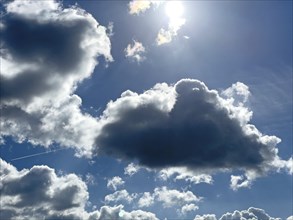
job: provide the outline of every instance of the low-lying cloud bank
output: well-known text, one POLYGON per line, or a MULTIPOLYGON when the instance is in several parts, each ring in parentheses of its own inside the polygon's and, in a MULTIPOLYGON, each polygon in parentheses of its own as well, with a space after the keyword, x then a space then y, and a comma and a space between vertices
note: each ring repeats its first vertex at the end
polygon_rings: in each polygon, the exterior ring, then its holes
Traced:
POLYGON ((183 79, 173 85, 159 84, 141 94, 126 90, 116 101, 109 102, 99 121, 101 128, 98 133, 96 142, 98 154, 105 154, 129 160, 136 160, 143 166, 154 168, 183 167, 198 172, 209 172, 233 170, 245 170, 245 176, 231 176, 231 186, 234 190, 238 187, 249 186, 252 180, 259 176, 264 175, 269 171, 284 169, 291 173, 292 160, 285 161, 279 158, 277 145, 281 140, 275 136, 264 135, 253 125, 249 123, 252 113, 245 104, 250 94, 247 86, 241 83, 237 83, 221 93, 215 90, 211 90, 201 81, 190 79, 183 79))
POLYGON ((153 220, 157 220, 155 214, 138 210, 128 212, 124 210, 122 205, 112 207, 108 206, 101 207, 99 211, 87 212, 85 209, 89 196, 86 184, 76 174, 57 175, 54 169, 44 166, 34 166, 30 169, 24 169, 20 171, 0 158, 0 177, 1 181, 0 188, 1 203, 0 210, 0 218, 3 219, 50 219, 54 220, 58 219, 103 220, 110 219, 125 220, 140 219, 153 220))
MULTIPOLYGON (((141 210, 125 211, 122 205, 114 206, 104 206, 97 210, 90 212, 86 211, 86 206, 89 201, 89 196, 86 183, 75 174, 63 174, 57 175, 54 169, 47 166, 34 166, 30 169, 17 170, 14 166, 8 163, 0 158, 0 194, 1 198, 0 215, 0 219, 30 219, 34 220, 43 219, 56 219, 97 220, 107 220, 111 219, 124 220, 158 220, 155 214, 141 210)), ((154 205, 162 204, 163 208, 170 208, 183 207, 177 212, 183 215, 191 211, 195 211, 199 208, 194 203, 200 202, 200 198, 189 191, 181 192, 177 190, 164 187, 159 187, 154 189, 153 193, 146 192, 135 195, 138 207, 142 208, 154 205)), ((231 213, 228 212, 218 219, 220 220, 280 220, 280 218, 274 218, 269 216, 264 210, 252 207, 247 210, 239 211, 237 210, 231 213)), ((218 220, 214 214, 200 216, 196 215, 194 220, 218 220)), ((286 220, 292 220, 293 216, 289 216, 286 220)))
MULTIPOLYGON (((236 210, 232 213, 228 212, 220 217, 219 220, 281 220, 281 218, 275 218, 270 216, 262 209, 251 207, 249 209, 240 211, 236 210)), ((194 220, 217 220, 216 216, 213 214, 209 214, 205 215, 201 215, 203 216, 197 215, 196 216, 194 220)), ((291 220, 293 216, 291 216, 287 218, 287 220, 291 220)))

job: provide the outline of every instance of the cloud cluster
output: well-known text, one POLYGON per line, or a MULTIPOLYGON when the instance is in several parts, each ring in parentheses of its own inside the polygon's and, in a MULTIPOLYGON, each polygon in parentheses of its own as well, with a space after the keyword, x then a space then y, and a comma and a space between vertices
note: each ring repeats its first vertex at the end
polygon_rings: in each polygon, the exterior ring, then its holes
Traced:
POLYGON ((82 113, 80 107, 82 101, 74 92, 80 82, 91 75, 97 62, 97 57, 103 55, 107 61, 113 61, 110 53, 111 45, 105 27, 101 26, 90 14, 77 7, 64 8, 59 2, 52 0, 45 1, 21 0, 15 0, 4 4, 6 13, 1 22, 1 85, 0 90, 1 128, 1 137, 11 135, 19 141, 27 140, 33 144, 47 146, 54 142, 67 147, 77 147, 81 154, 88 155, 89 150, 92 146, 97 126, 97 121, 89 115, 82 113))
MULTIPOLYGON (((271 217, 262 209, 251 207, 249 209, 240 211, 236 210, 232 213, 229 212, 223 215, 218 219, 220 220, 264 220, 282 220, 279 218, 275 218, 271 217)), ((217 220, 216 216, 214 215, 209 214, 207 215, 202 215, 204 216, 197 215, 194 220, 217 220)), ((289 217, 288 217, 287 220, 291 218, 289 217)))
POLYGON ((134 44, 128 44, 124 51, 126 57, 131 59, 139 63, 146 59, 145 58, 144 53, 145 55, 145 47, 141 44, 143 43, 134 40, 133 43, 134 44))
POLYGON ((0 219, 48 219, 56 220, 58 219, 99 220, 112 219, 127 220, 136 219, 157 220, 156 216, 152 213, 139 210, 128 212, 124 211, 121 205, 113 207, 103 206, 99 211, 87 212, 85 209, 89 197, 86 184, 75 174, 57 175, 54 169, 44 166, 34 166, 30 169, 24 169, 20 171, 0 158, 0 177, 1 181, 0 188, 1 203, 0 210, 0 219))
POLYGON ((153 193, 148 192, 144 192, 142 196, 139 199, 137 205, 141 208, 145 207, 149 207, 154 204, 161 204, 163 208, 171 208, 179 207, 181 208, 176 211, 180 215, 184 215, 188 212, 190 212, 198 209, 198 207, 193 203, 198 203, 201 199, 202 198, 198 197, 190 191, 182 191, 182 192, 175 189, 169 189, 165 186, 161 187, 159 187, 155 188, 153 193))
MULTIPOLYGON (((249 123, 253 113, 245 106, 246 96, 249 92, 247 87, 240 83, 233 84, 229 90, 242 91, 238 96, 244 97, 242 100, 234 97, 235 92, 227 92, 223 96, 215 90, 211 90, 201 81, 190 79, 183 79, 173 85, 159 84, 141 94, 126 90, 116 101, 109 102, 100 119, 101 128, 96 138, 97 152, 101 154, 106 154, 129 160, 137 160, 141 165, 153 168, 162 168, 179 167, 199 173, 232 170, 245 170, 243 181, 251 181, 257 177, 265 174, 271 170, 277 171, 282 168, 288 169, 290 162, 279 159, 277 145, 280 141, 279 137, 263 135, 255 126, 249 123)), ((239 178, 236 182, 234 177, 234 187, 242 183, 239 178)), ((202 178, 207 183, 213 180, 202 178)))

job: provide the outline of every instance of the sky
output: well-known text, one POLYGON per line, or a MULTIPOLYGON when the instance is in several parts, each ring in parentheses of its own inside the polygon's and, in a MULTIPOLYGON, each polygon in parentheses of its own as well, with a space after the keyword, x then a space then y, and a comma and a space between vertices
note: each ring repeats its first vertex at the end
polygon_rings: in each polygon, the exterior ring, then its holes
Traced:
POLYGON ((293 220, 292 181, 293 166, 292 149, 292 38, 292 1, 166 1, 24 0, 1 0, 1 14, 0 29, 1 33, 0 140, 0 219, 70 219, 107 220, 111 219, 128 220, 188 219, 195 220, 293 220))

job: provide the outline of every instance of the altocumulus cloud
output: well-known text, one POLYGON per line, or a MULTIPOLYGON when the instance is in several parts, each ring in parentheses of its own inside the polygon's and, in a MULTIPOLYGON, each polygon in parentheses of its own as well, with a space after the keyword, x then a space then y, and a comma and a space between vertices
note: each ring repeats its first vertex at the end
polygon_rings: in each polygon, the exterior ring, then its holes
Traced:
POLYGON ((13 135, 18 141, 27 140, 32 143, 47 146, 54 142, 66 147, 73 146, 77 148, 81 154, 87 155, 93 143, 97 126, 96 120, 90 116, 80 111, 81 99, 74 92, 78 83, 91 75, 97 62, 97 57, 101 55, 105 57, 106 61, 113 61, 110 53, 111 45, 105 27, 101 26, 90 14, 77 7, 63 8, 61 4, 53 0, 44 1, 22 0, 15 0, 5 4, 5 15, 1 21, 1 86, 0 90, 1 98, 1 136, 13 135))
POLYGON ((277 145, 281 140, 275 136, 263 135, 254 125, 248 124, 253 114, 245 105, 249 92, 248 87, 241 83, 236 83, 222 95, 218 92, 210 89, 201 81, 189 79, 182 79, 174 85, 159 84, 141 94, 126 90, 116 101, 109 102, 99 121, 101 126, 96 140, 97 148, 95 153, 113 155, 117 157, 132 160, 137 160, 141 165, 153 168, 183 167, 198 172, 209 172, 229 170, 245 170, 245 176, 235 184, 235 180, 233 187, 237 189, 236 185, 243 187, 250 184, 242 184, 242 180, 250 182, 257 177, 265 174, 271 170, 277 171, 282 168, 288 170, 290 160, 286 161, 279 158, 277 145))
POLYGON ((44 166, 34 166, 30 169, 24 169, 20 171, 0 158, 0 176, 1 180, 0 189, 1 202, 0 211, 0 219, 7 219, 61 219, 100 220, 110 219, 129 220, 134 219, 157 220, 155 214, 138 210, 128 212, 124 210, 122 205, 112 207, 108 206, 103 206, 98 210, 88 213, 85 209, 89 196, 86 185, 76 174, 57 175, 54 169, 44 166))

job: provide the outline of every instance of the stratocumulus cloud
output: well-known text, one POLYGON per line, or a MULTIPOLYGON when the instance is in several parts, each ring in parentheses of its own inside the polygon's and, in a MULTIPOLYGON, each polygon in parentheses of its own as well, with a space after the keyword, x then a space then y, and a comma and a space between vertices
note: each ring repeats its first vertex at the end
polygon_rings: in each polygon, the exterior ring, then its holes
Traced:
POLYGON ((35 220, 42 219, 48 219, 93 220, 117 219, 122 220, 142 219, 151 220, 157 220, 155 214, 139 210, 135 210, 130 212, 124 211, 122 205, 112 207, 108 206, 104 206, 97 210, 90 212, 86 212, 85 207, 88 201, 89 195, 86 184, 76 174, 57 175, 54 169, 47 166, 34 166, 30 169, 24 169, 19 171, 13 166, 0 158, 0 176, 1 180, 0 189, 1 202, 0 211, 0 218, 3 219, 31 219, 35 220))
POLYGON ((256 177, 263 174, 272 169, 286 168, 287 161, 282 160, 278 157, 276 145, 281 141, 275 136, 264 135, 253 125, 249 123, 253 113, 244 105, 247 99, 248 87, 241 83, 234 84, 222 97, 216 90, 211 90, 201 81, 189 79, 182 79, 174 85, 158 84, 151 89, 139 94, 129 91, 124 92, 116 101, 111 101, 108 105, 100 119, 101 128, 96 139, 98 153, 111 155, 121 158, 139 161, 141 165, 153 168, 186 167, 191 170, 211 171, 225 169, 237 169, 251 171, 246 173, 249 178, 256 177), (241 97, 232 97, 236 94, 241 97), (238 93, 232 91, 243 91, 238 93))
POLYGON ((54 142, 67 147, 75 147, 86 156, 93 142, 97 123, 94 118, 81 112, 80 107, 82 100, 74 92, 78 83, 91 75, 97 62, 97 57, 101 55, 108 61, 113 61, 110 53, 111 45, 105 27, 101 26, 90 14, 77 7, 64 8, 60 3, 53 0, 43 1, 23 0, 15 0, 5 4, 6 14, 2 19, 1 36, 1 86, 0 90, 1 100, 0 106, 1 110, 1 136, 11 135, 19 141, 27 140, 32 143, 47 146, 54 142))

